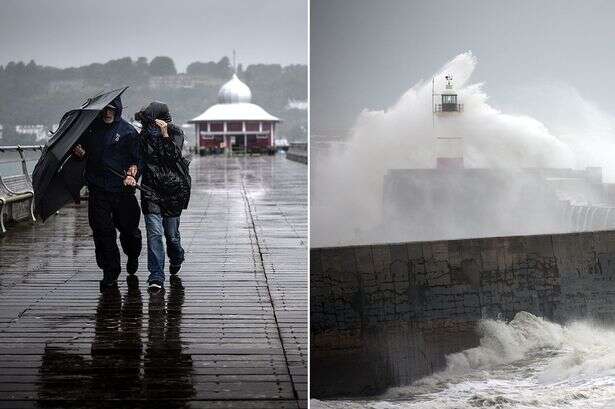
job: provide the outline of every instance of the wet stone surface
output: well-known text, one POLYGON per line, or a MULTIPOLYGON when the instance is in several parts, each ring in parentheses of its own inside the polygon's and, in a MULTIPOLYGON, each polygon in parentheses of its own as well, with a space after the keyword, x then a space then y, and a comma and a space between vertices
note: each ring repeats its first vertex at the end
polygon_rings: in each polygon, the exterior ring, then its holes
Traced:
POLYGON ((319 248, 311 248, 310 278, 311 292, 311 394, 314 398, 377 395, 392 386, 406 385, 446 367, 446 355, 479 346, 478 322, 483 319, 512 320, 519 313, 524 312, 559 323, 590 319, 612 327, 615 317, 615 230, 592 232, 482 238, 319 248))
POLYGON ((307 166, 278 157, 230 158, 208 157, 195 159, 192 164, 193 190, 190 207, 182 214, 181 229, 186 260, 180 273, 185 290, 168 287, 162 295, 150 296, 146 290, 147 264, 145 241, 139 269, 140 290, 128 291, 122 272, 119 291, 98 295, 98 281, 102 276, 95 263, 94 252, 85 204, 67 208, 43 225, 15 224, 0 241, 0 408, 154 408, 306 408, 307 375, 307 166))

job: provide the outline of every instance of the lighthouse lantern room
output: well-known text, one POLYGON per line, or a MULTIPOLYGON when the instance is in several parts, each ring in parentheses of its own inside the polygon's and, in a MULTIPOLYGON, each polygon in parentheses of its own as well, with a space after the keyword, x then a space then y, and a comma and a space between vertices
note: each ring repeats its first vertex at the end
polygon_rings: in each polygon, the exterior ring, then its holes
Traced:
POLYGON ((448 115, 454 115, 463 112, 463 105, 458 102, 458 95, 453 86, 453 79, 451 75, 445 77, 445 88, 440 95, 435 93, 435 78, 432 82, 433 126, 436 131, 436 167, 439 169, 461 169, 464 167, 463 154, 463 138, 455 135, 450 135, 451 128, 450 124, 445 128, 436 128, 436 116, 452 118, 448 115), (441 132, 445 131, 445 135, 438 135, 438 131, 441 132))
POLYGON ((463 104, 458 104, 458 97, 456 92, 453 86, 453 77, 449 75, 445 76, 446 82, 444 91, 440 94, 441 96, 441 103, 434 106, 434 112, 438 113, 453 112, 463 112, 463 104))

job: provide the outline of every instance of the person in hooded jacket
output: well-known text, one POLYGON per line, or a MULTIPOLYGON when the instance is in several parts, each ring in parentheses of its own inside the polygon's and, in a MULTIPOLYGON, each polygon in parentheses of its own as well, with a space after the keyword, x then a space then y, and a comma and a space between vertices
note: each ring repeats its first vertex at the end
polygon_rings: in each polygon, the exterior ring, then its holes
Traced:
POLYGON ((142 170, 142 186, 147 189, 141 189, 141 205, 145 220, 147 237, 149 281, 149 290, 155 292, 162 290, 164 283, 165 252, 162 238, 164 234, 169 260, 170 284, 175 287, 182 287, 181 281, 177 275, 184 260, 184 249, 182 248, 179 227, 182 210, 187 208, 190 197, 191 181, 187 162, 182 155, 184 140, 183 130, 172 123, 172 119, 167 105, 156 101, 141 109, 134 117, 143 125, 140 133, 142 170))
POLYGON ((89 192, 88 207, 88 217, 94 240, 97 265, 103 270, 103 278, 100 282, 100 292, 117 287, 117 280, 121 272, 120 255, 116 238, 116 228, 120 233, 121 248, 128 258, 126 268, 128 275, 127 280, 129 287, 138 286, 138 280, 135 274, 138 268, 138 259, 142 246, 142 236, 139 228, 140 212, 134 189, 138 175, 140 148, 138 134, 134 127, 121 118, 122 104, 120 96, 107 105, 84 133, 72 151, 75 156, 86 161, 85 177, 89 192), (109 169, 125 174, 124 178, 118 176, 109 169))

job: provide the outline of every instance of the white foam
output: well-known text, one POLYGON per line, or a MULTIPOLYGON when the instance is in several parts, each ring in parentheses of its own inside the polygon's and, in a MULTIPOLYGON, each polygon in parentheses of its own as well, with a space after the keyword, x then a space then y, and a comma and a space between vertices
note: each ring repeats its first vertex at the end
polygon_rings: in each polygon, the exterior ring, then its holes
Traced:
POLYGON ((448 408, 494 407, 509 408, 615 408, 615 330, 597 325, 591 322, 576 322, 562 326, 522 311, 510 322, 483 320, 479 326, 481 337, 479 346, 447 356, 447 368, 442 371, 422 379, 408 386, 392 388, 378 399, 366 401, 319 401, 323 408, 448 408))
MULTIPOLYGON (((434 168, 435 164, 436 137, 462 137, 465 148, 464 159, 466 167, 513 168, 539 167, 578 168, 601 166, 607 170, 606 178, 615 180, 615 165, 611 154, 615 149, 615 120, 584 99, 570 87, 549 84, 549 93, 534 105, 541 108, 551 125, 563 134, 555 134, 541 121, 526 115, 513 115, 502 112, 490 105, 483 84, 469 82, 478 62, 470 51, 455 57, 434 74, 437 91, 444 89, 444 75, 453 75, 460 101, 465 105, 463 113, 438 120, 436 128, 432 128, 432 80, 420 81, 405 92, 396 103, 387 110, 377 111, 364 110, 357 120, 349 141, 341 152, 337 149, 332 156, 318 156, 313 150, 312 183, 312 243, 317 246, 388 241, 397 226, 386 226, 387 237, 369 237, 370 232, 382 222, 383 178, 389 169, 434 168), (357 237, 357 231, 367 232, 367 237, 357 237), (567 114, 561 116, 562 108, 567 114)), ((409 237, 404 240, 421 240, 421 237, 409 237)))

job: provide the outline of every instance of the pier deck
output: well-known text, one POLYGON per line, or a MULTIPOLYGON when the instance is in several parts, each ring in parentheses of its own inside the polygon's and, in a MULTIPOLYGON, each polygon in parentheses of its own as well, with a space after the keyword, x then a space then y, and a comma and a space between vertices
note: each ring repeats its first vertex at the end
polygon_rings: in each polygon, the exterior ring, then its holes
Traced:
POLYGON ((162 296, 150 296, 146 290, 147 262, 144 225, 141 220, 144 243, 139 266, 140 291, 128 291, 122 271, 119 292, 100 295, 97 286, 102 273, 96 267, 86 204, 70 206, 44 224, 13 225, 0 241, 0 408, 122 408, 306 408, 307 376, 307 166, 278 157, 196 158, 191 165, 193 189, 190 207, 183 213, 180 228, 187 258, 180 273, 186 290, 167 289, 162 296))

